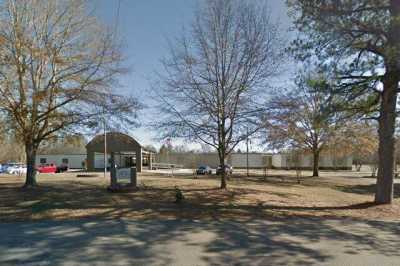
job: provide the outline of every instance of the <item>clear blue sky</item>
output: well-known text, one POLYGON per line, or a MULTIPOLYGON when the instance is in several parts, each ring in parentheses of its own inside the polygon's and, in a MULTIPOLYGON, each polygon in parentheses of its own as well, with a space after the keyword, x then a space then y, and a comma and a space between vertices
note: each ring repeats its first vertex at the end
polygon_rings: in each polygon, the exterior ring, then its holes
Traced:
MULTIPOLYGON (((122 85, 119 91, 140 97, 145 104, 149 101, 148 94, 150 85, 149 82, 152 78, 154 71, 160 71, 160 59, 166 55, 166 37, 179 36, 183 25, 189 23, 193 17, 193 12, 197 2, 196 0, 120 0, 120 9, 118 25, 118 34, 123 42, 123 51, 126 58, 126 64, 130 66, 131 72, 120 79, 122 85)), ((118 6, 118 0, 91 0, 93 4, 95 14, 99 17, 101 21, 111 27, 115 26, 118 6)), ((272 15, 277 18, 286 26, 290 23, 286 13, 285 0, 270 0, 272 15)), ((143 127, 132 130, 132 134, 141 144, 154 144, 158 146, 152 139, 153 134, 143 127)), ((152 116, 145 113, 152 110, 146 110, 140 114, 139 120, 142 124, 146 124, 152 116)), ((202 0, 198 0, 200 4, 202 0)))

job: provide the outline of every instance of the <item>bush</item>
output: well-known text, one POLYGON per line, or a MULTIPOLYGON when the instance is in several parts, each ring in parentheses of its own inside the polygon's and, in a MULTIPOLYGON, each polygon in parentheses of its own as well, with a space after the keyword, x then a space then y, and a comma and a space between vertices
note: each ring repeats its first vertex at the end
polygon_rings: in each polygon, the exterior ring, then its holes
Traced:
POLYGON ((176 186, 175 187, 175 203, 180 203, 184 200, 184 196, 181 190, 176 186))

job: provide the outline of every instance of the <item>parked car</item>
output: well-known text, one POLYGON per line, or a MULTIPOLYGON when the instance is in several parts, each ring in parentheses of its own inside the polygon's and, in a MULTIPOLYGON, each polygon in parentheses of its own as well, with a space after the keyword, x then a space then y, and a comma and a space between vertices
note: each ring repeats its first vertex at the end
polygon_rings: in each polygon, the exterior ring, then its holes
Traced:
POLYGON ((26 165, 22 164, 10 164, 7 168, 7 173, 11 174, 18 175, 26 174, 27 170, 27 169, 26 165))
POLYGON ((37 171, 40 173, 56 173, 57 169, 57 166, 54 164, 41 164, 38 168, 37 166, 37 171))
POLYGON ((219 175, 221 175, 223 170, 224 171, 225 171, 226 174, 232 174, 233 172, 233 167, 229 165, 226 165, 222 166, 220 164, 216 170, 216 174, 219 175))
POLYGON ((0 164, 0 173, 5 173, 6 172, 7 164, 0 164))
POLYGON ((210 175, 212 174, 212 170, 209 166, 203 165, 204 166, 200 166, 196 171, 196 174, 199 175, 204 175, 208 174, 210 175))
POLYGON ((1 172, 4 173, 8 173, 8 168, 14 166, 18 164, 19 163, 5 163, 7 164, 3 164, 2 167, 1 172))

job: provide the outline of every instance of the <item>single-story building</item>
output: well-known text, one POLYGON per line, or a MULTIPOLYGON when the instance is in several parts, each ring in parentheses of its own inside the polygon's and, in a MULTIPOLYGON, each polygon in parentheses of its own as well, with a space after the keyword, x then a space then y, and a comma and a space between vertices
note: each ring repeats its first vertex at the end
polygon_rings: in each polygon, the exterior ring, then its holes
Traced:
MULTIPOLYGON (((300 155, 297 159, 289 153, 273 154, 271 164, 272 168, 277 169, 312 169, 313 165, 313 158, 312 154, 304 154, 300 155)), ((353 159, 351 155, 339 156, 334 156, 328 153, 326 154, 321 154, 319 160, 319 169, 324 170, 352 170, 352 165, 353 159)))
MULTIPOLYGON (((218 154, 214 152, 206 153, 201 153, 185 152, 179 153, 173 152, 175 153, 156 154, 156 163, 168 163, 180 165, 183 165, 184 168, 196 168, 202 165, 207 165, 213 168, 217 168, 219 164, 219 159, 218 154)), ((269 156, 272 156, 272 154, 266 153, 249 153, 247 158, 247 153, 233 153, 228 155, 226 159, 227 164, 231 165, 235 168, 247 168, 247 159, 248 157, 249 167, 252 168, 264 168, 266 164, 270 166, 270 160, 269 156)))
POLYGON ((117 166, 122 168, 136 166, 137 172, 141 172, 144 165, 150 168, 153 160, 152 152, 144 149, 135 139, 128 135, 118 132, 110 132, 106 134, 106 142, 105 139, 104 134, 98 135, 91 140, 86 146, 87 154, 87 167, 88 171, 94 171, 104 169, 104 156, 105 142, 108 156, 108 167, 111 161, 111 155, 114 154, 114 159, 117 166))
POLYGON ((64 154, 59 153, 39 154, 36 158, 36 165, 52 163, 58 165, 67 164, 70 169, 82 169, 86 168, 89 171, 99 171, 104 169, 104 150, 106 147, 107 157, 107 167, 110 167, 111 155, 114 155, 115 164, 120 168, 136 166, 137 172, 141 172, 144 165, 151 168, 151 164, 154 160, 153 152, 144 149, 135 139, 128 135, 118 132, 110 132, 106 134, 106 142, 103 134, 97 135, 86 145, 86 153, 64 154))
MULTIPOLYGON (((306 169, 311 169, 313 164, 312 155, 310 154, 304 154, 300 156, 301 158, 299 162, 294 162, 293 158, 290 154, 286 153, 270 154, 272 153, 249 153, 248 155, 245 153, 233 153, 227 156, 226 162, 236 168, 247 168, 247 160, 249 168, 266 168, 264 167, 275 169, 293 169, 297 168, 306 169)), ((218 167, 219 163, 218 153, 193 153, 189 152, 179 153, 155 154, 157 164, 158 163, 167 163, 181 165, 185 168, 196 168, 202 165, 207 165, 213 168, 218 167)), ((336 157, 329 154, 320 154, 319 167, 321 169, 352 170, 352 156, 346 156, 336 157)))
MULTIPOLYGON (((72 153, 63 154, 59 153, 45 154, 38 154, 36 160, 36 165, 47 163, 53 163, 57 165, 67 164, 69 168, 85 168, 89 171, 100 171, 104 169, 104 151, 106 142, 107 158, 107 166, 109 168, 112 154, 117 166, 121 168, 135 166, 140 173, 144 166, 152 169, 152 162, 181 165, 185 168, 196 168, 202 165, 207 165, 213 168, 218 167, 219 163, 218 153, 200 153, 186 152, 178 153, 174 152, 170 153, 156 154, 154 152, 144 149, 135 139, 128 135, 118 132, 108 132, 104 140, 104 134, 96 135, 86 146, 86 152, 72 153)), ((291 153, 280 153, 276 154, 266 153, 231 153, 227 158, 226 162, 236 168, 246 168, 248 163, 248 167, 253 168, 292 169, 311 169, 313 165, 312 155, 308 153, 301 154, 299 159, 295 161, 291 153)), ((334 156, 329 153, 320 154, 319 169, 352 170, 352 156, 334 156)))
POLYGON ((47 164, 54 164, 58 166, 62 165, 63 164, 67 165, 71 169, 81 169, 85 168, 86 154, 79 153, 71 154, 60 154, 52 153, 50 154, 40 154, 36 156, 36 165, 47 164))

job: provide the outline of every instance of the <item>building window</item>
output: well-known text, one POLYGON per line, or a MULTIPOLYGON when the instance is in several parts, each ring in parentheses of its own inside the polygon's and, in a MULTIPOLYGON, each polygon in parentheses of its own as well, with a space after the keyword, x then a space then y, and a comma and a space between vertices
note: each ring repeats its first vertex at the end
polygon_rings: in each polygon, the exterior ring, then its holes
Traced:
POLYGON ((40 158, 40 164, 45 164, 47 162, 46 158, 40 158))
POLYGON ((62 161, 63 164, 68 164, 69 162, 68 158, 63 158, 62 161))

